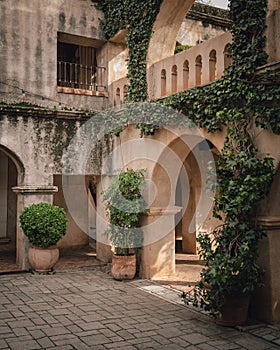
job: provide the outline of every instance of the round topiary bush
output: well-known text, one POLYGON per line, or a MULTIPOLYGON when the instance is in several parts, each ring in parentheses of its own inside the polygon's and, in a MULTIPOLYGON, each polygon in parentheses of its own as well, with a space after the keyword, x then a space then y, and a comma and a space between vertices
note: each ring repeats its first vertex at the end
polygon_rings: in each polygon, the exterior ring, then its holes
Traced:
POLYGON ((28 238, 31 244, 43 248, 56 244, 62 237, 66 233, 67 221, 66 215, 64 209, 57 206, 46 203, 40 203, 36 204, 33 204, 25 208, 19 218, 23 232, 28 238))

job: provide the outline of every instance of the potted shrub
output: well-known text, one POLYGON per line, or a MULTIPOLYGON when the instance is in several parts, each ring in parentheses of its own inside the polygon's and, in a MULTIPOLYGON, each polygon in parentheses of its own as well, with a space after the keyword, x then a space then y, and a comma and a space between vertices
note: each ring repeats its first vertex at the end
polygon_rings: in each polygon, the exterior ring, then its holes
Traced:
POLYGON ((23 232, 28 238, 31 245, 28 252, 29 263, 34 270, 41 273, 45 273, 50 272, 58 260, 59 258, 59 250, 56 244, 66 232, 67 220, 66 215, 63 209, 54 205, 41 202, 43 203, 33 204, 25 208, 19 218, 23 232))
POLYGON ((258 242, 265 235, 265 231, 257 224, 255 218, 258 203, 265 196, 269 189, 275 172, 272 159, 259 153, 249 141, 247 137, 243 137, 243 142, 238 145, 232 141, 230 132, 223 150, 219 157, 217 167, 217 179, 214 212, 214 216, 221 220, 222 224, 216 228, 212 234, 200 234, 197 239, 200 246, 199 255, 206 262, 201 274, 201 280, 197 282, 191 293, 183 295, 187 302, 191 301, 195 306, 199 306, 214 315, 217 323, 227 326, 234 326, 246 323, 250 296, 254 291, 262 285, 262 270, 258 264, 258 242))
POLYGON ((145 181, 144 177, 145 169, 136 170, 130 169, 121 172, 117 175, 113 177, 108 187, 103 193, 107 215, 109 220, 109 227, 104 233, 111 241, 114 251, 112 259, 112 267, 111 271, 114 278, 119 280, 126 279, 130 279, 134 278, 136 271, 136 262, 135 249, 142 247, 143 237, 143 233, 140 227, 139 221, 141 213, 148 211, 146 204, 141 194, 145 181))
POLYGON ((201 273, 201 280, 196 283, 192 297, 193 304, 196 306, 201 306, 204 310, 209 311, 215 317, 216 323, 226 326, 232 326, 244 324, 247 319, 250 296, 256 289, 262 285, 262 270, 257 263, 258 253, 258 241, 264 234, 263 230, 252 225, 245 225, 240 224, 240 230, 237 232, 233 230, 226 224, 219 226, 211 235, 199 235, 197 240, 200 245, 199 256, 206 264, 201 273))

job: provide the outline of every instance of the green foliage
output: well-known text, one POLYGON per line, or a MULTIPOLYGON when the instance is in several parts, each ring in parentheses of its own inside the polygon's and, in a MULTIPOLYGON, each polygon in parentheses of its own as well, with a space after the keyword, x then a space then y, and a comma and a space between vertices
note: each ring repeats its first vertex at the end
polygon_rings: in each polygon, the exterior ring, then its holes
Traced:
POLYGON ((197 88, 195 92, 196 97, 187 92, 168 98, 164 103, 179 108, 187 102, 190 109, 189 116, 197 125, 207 128, 211 133, 220 129, 224 124, 227 128, 227 135, 224 146, 217 163, 217 177, 214 216, 222 220, 223 224, 216 229, 211 235, 201 235, 197 238, 200 245, 199 253, 206 265, 201 274, 202 280, 197 282, 191 294, 184 296, 188 301, 192 301, 195 306, 199 305, 216 316, 220 315, 221 308, 227 295, 236 295, 249 294, 261 285, 262 270, 257 264, 258 252, 258 243, 265 233, 263 229, 254 220, 259 202, 266 195, 270 188, 275 173, 273 159, 265 155, 261 155, 255 147, 249 131, 256 124, 267 129, 271 127, 274 132, 279 133, 280 129, 279 112, 279 87, 277 83, 277 73, 271 71, 259 72, 257 68, 265 64, 267 56, 264 51, 265 45, 264 31, 267 7, 266 0, 250 1, 232 0, 230 4, 230 16, 232 20, 233 43, 231 49, 233 62, 221 79, 205 88, 197 88))
POLYGON ((136 170, 128 169, 121 172, 117 175, 113 177, 107 189, 103 193, 103 198, 106 203, 106 210, 110 223, 109 228, 105 231, 105 235, 109 237, 115 249, 116 254, 128 254, 130 248, 142 247, 143 237, 143 233, 139 225, 140 214, 148 211, 146 204, 142 196, 141 191, 143 190, 145 181, 144 177, 145 169, 136 170))
MULTIPOLYGON (((217 163, 217 177, 214 216, 222 220, 223 224, 215 230, 211 236, 205 235, 198 238, 201 247, 200 254, 206 265, 202 273, 202 281, 197 282, 192 296, 185 296, 191 298, 195 305, 199 305, 218 316, 226 296, 230 294, 251 293, 261 284, 261 270, 257 263, 259 241, 264 235, 264 231, 256 223, 254 218, 259 201, 268 193, 275 172, 273 161, 270 157, 259 153, 250 134, 251 127, 260 126, 265 129, 271 129, 275 133, 280 134, 280 99, 279 72, 268 69, 258 69, 266 64, 265 39, 264 35, 267 7, 267 0, 231 0, 229 13, 232 23, 231 30, 233 37, 231 48, 232 64, 225 72, 223 77, 209 85, 187 90, 157 101, 158 104, 183 113, 188 118, 179 120, 181 126, 189 120, 212 134, 226 127, 227 135, 224 146, 217 163), (210 289, 204 286, 210 284, 210 289)), ((130 14, 132 22, 127 22, 128 27, 129 67, 130 91, 131 101, 146 100, 146 70, 145 59, 153 21, 159 9, 161 1, 147 1, 147 6, 155 6, 149 21, 145 22, 148 7, 144 8, 142 2, 130 1, 130 14), (147 23, 147 28, 137 25, 141 23, 147 23)), ((141 131, 141 135, 150 135, 172 119, 172 113, 167 117, 156 112, 156 108, 148 114, 143 113, 143 119, 136 118, 137 126, 141 131)), ((132 117, 127 114, 123 118, 126 124, 132 117)))
POLYGON ((129 50, 128 69, 128 74, 127 76, 129 81, 128 92, 128 100, 133 102, 144 101, 147 99, 146 65, 146 58, 149 42, 152 32, 152 26, 159 11, 162 0, 104 0, 98 4, 98 8, 104 12, 105 20, 101 23, 107 39, 116 34, 118 30, 127 28, 128 32, 126 40, 126 43, 129 50))
POLYGON ((197 240, 200 245, 200 256, 205 262, 205 267, 202 271, 200 281, 196 282, 192 295, 184 295, 187 301, 192 301, 194 306, 199 306, 212 313, 215 317, 219 317, 221 308, 228 296, 240 296, 250 294, 262 285, 262 270, 256 262, 258 255, 258 240, 264 236, 264 231, 260 228, 256 228, 253 223, 239 223, 234 229, 225 224, 218 228, 213 232, 213 236, 205 235, 200 235, 197 240))
POLYGON ((234 128, 229 130, 225 145, 218 160, 217 169, 217 193, 215 199, 214 215, 218 218, 223 220, 229 227, 234 228, 242 222, 248 222, 256 211, 257 206, 259 202, 268 192, 275 173, 273 159, 267 156, 259 154, 257 149, 253 147, 248 137, 241 134, 237 128, 239 124, 234 128), (239 137, 239 143, 235 142, 236 132, 239 137))
POLYGON ((264 72, 260 72, 256 69, 266 63, 267 55, 265 51, 265 39, 264 35, 267 6, 266 0, 251 1, 233 0, 230 3, 230 17, 232 21, 232 26, 231 30, 233 37, 233 42, 231 46, 232 65, 226 70, 224 76, 210 85, 205 87, 199 87, 181 92, 167 97, 159 102, 182 112, 192 120, 195 124, 208 130, 208 132, 215 132, 220 130, 225 125, 239 119, 254 120, 257 125, 267 129, 271 128, 276 133, 280 134, 280 120, 279 116, 280 108, 280 102, 279 73, 268 69, 264 72))
POLYGON ((174 54, 176 54, 183 51, 191 48, 193 46, 189 45, 176 45, 174 52, 174 54))
POLYGON ((201 274, 202 279, 196 283, 191 295, 183 295, 187 300, 192 301, 195 306, 200 306, 209 311, 217 317, 227 296, 239 296, 252 293, 257 288, 261 286, 262 269, 257 265, 258 251, 258 242, 265 234, 264 230, 256 224, 254 217, 259 201, 268 193, 275 172, 272 158, 259 154, 257 149, 251 147, 249 137, 240 133, 240 125, 236 124, 234 128, 229 130, 225 146, 218 160, 217 169, 217 179, 214 212, 214 216, 224 221, 211 235, 199 235, 197 240, 200 246, 199 256, 206 262, 201 274), (239 143, 235 142, 236 132, 239 137, 239 143), (205 284, 211 287, 205 288, 205 284))
POLYGON ((23 232, 28 238, 31 244, 40 247, 44 248, 57 243, 62 237, 66 232, 67 220, 66 215, 63 209, 57 206, 41 202, 43 203, 33 204, 25 208, 19 218, 23 232))
MULTIPOLYGON (((279 107, 280 101, 279 73, 268 70, 264 73, 257 72, 257 68, 265 64, 267 56, 265 52, 265 39, 264 35, 267 6, 266 0, 249 1, 231 0, 229 13, 232 24, 231 30, 233 37, 233 43, 231 48, 232 64, 227 70, 222 78, 208 86, 191 89, 169 96, 157 102, 182 112, 198 126, 205 128, 212 133, 220 130, 232 120, 241 116, 242 118, 252 114, 257 126, 267 129, 271 128, 276 133, 280 133, 279 107)), ((128 28, 127 45, 129 49, 128 76, 130 83, 129 90, 129 101, 144 101, 147 97, 146 68, 146 56, 153 23, 159 10, 162 1, 158 0, 140 1, 131 1, 125 0, 119 1, 104 0, 97 5, 104 12, 105 18, 103 26, 107 38, 111 37, 120 29, 128 28)), ((142 135, 151 135, 157 130, 162 121, 160 116, 151 115, 150 121, 137 123, 142 135), (152 122, 156 127, 151 126, 152 122)), ((120 130, 126 126, 125 122, 114 131, 113 134, 119 134, 120 130)))
POLYGON ((104 128, 108 134, 118 136, 129 123, 136 123, 136 128, 140 129, 141 137, 145 135, 153 135, 159 128, 163 128, 165 125, 178 124, 183 119, 185 125, 187 124, 182 115, 171 108, 157 103, 147 102, 140 102, 136 103, 126 103, 121 109, 117 108, 118 109, 111 108, 99 113, 104 123, 104 128))

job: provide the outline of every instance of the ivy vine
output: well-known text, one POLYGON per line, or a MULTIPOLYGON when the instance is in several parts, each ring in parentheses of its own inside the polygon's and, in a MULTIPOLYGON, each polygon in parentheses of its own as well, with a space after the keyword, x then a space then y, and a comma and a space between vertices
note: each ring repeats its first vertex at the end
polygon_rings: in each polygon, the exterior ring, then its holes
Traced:
MULTIPOLYGON (((256 125, 266 129, 271 128, 275 133, 280 134, 280 123, 279 119, 280 107, 280 87, 279 82, 280 76, 279 72, 268 69, 258 70, 258 67, 265 65, 267 57, 265 50, 265 39, 264 35, 267 6, 266 0, 249 1, 231 0, 230 5, 229 17, 232 23, 231 30, 233 38, 231 49, 232 64, 225 72, 224 76, 207 87, 198 87, 177 93, 157 102, 181 112, 194 122, 198 127, 206 128, 209 133, 221 130, 222 127, 240 116, 252 116, 256 125)), ((128 89, 129 95, 128 101, 132 102, 145 101, 147 97, 146 66, 146 56, 153 23, 160 8, 162 0, 137 1, 128 1, 104 0, 97 5, 104 13, 105 19, 102 24, 106 37, 109 38, 116 34, 118 30, 127 28, 128 32, 127 39, 127 45, 129 49, 128 74, 129 85, 128 89)), ((146 119, 142 122, 138 120, 137 126, 140 130, 142 135, 150 135, 159 129, 158 125, 162 124, 161 115, 151 116, 152 122, 146 119)), ((120 126, 116 119, 112 117, 111 133, 119 134, 128 121, 133 121, 133 115, 122 118, 124 125, 120 126)))
POLYGON ((129 81, 128 90, 128 100, 133 102, 144 101, 147 99, 146 63, 146 58, 149 42, 152 32, 152 26, 159 11, 162 0, 147 0, 143 1, 119 0, 104 0, 98 4, 98 8, 104 12, 105 20, 101 24, 107 39, 108 39, 115 35, 120 29, 127 29, 126 44, 129 50, 128 71, 128 75, 127 76, 129 81))
POLYGON ((248 1, 232 0, 230 3, 230 18, 232 22, 231 30, 233 38, 231 49, 232 64, 225 72, 224 76, 207 87, 199 87, 181 92, 167 97, 161 103, 181 111, 191 119, 199 126, 205 128, 210 132, 216 132, 229 123, 240 118, 253 118, 257 125, 267 129, 272 128, 273 132, 280 134, 280 119, 279 121, 280 105, 279 82, 280 74, 270 69, 264 69, 260 72, 257 68, 266 64, 267 56, 265 49, 266 40, 264 35, 267 6, 266 0, 248 1), (253 5, 254 11, 251 10, 253 5))
MULTIPOLYGON (((159 105, 181 112, 187 117, 185 121, 190 120, 200 127, 211 133, 215 133, 225 127, 227 131, 225 142, 217 163, 217 183, 213 184, 216 193, 215 197, 214 216, 222 220, 222 224, 213 233, 212 238, 207 235, 198 238, 201 248, 200 254, 204 258, 206 267, 202 273, 203 281, 198 282, 194 288, 194 305, 198 304, 218 316, 227 295, 253 292, 261 283, 261 270, 257 263, 258 253, 258 241, 263 237, 264 232, 254 219, 258 203, 269 191, 275 172, 273 159, 267 155, 260 154, 250 132, 254 126, 260 126, 265 129, 271 129, 275 134, 280 134, 280 98, 279 71, 266 68, 267 56, 265 49, 266 40, 264 33, 266 24, 267 0, 231 0, 229 14, 232 24, 231 29, 233 40, 231 47, 232 64, 224 73, 222 78, 205 87, 198 87, 183 91, 154 102, 159 105), (205 289, 205 282, 211 285, 210 291, 205 289)), ((131 1, 114 1, 115 6, 124 11, 117 21, 109 22, 113 12, 109 10, 108 1, 104 2, 105 18, 104 26, 108 35, 112 35, 112 22, 117 27, 128 27, 129 69, 128 77, 130 81, 130 101, 143 101, 147 98, 146 85, 146 53, 153 23, 162 1, 131 1)), ((136 116, 143 115, 143 120, 137 119, 137 126, 143 135, 152 134, 169 122, 173 115, 163 116, 156 107, 154 113, 134 113, 133 108, 128 108, 121 118, 111 114, 108 119, 113 129, 117 127, 118 133, 122 130, 121 119, 125 125, 136 116)))

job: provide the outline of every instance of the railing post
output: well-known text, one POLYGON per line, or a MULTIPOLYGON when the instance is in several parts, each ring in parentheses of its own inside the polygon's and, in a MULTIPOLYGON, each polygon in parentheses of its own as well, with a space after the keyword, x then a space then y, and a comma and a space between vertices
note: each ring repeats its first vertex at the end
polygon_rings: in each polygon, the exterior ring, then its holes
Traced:
POLYGON ((106 67, 89 66, 75 63, 68 62, 58 61, 58 73, 57 71, 58 76, 57 83, 58 81, 58 86, 71 87, 82 89, 93 90, 98 91, 99 87, 106 91, 106 87, 105 82, 106 81, 105 77, 106 67))

